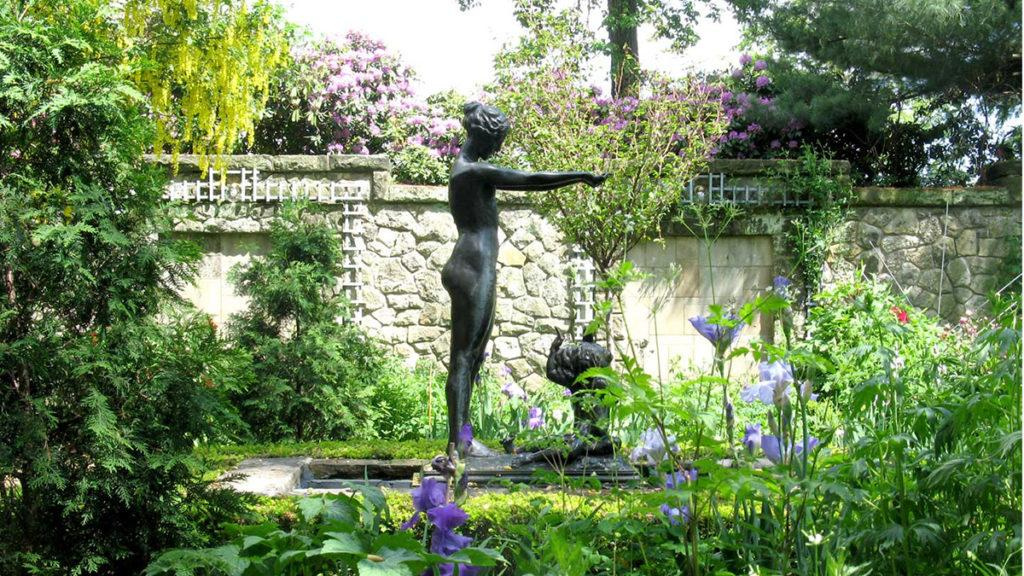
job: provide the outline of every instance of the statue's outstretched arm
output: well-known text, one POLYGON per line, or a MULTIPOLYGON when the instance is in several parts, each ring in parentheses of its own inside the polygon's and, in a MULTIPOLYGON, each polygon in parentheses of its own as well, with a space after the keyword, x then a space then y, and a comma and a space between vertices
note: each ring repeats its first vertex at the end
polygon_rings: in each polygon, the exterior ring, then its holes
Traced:
POLYGON ((576 183, 584 183, 592 187, 600 185, 606 179, 607 175, 588 172, 528 172, 503 168, 484 163, 480 163, 473 168, 474 175, 486 181, 497 189, 509 190, 536 191, 552 190, 576 183))

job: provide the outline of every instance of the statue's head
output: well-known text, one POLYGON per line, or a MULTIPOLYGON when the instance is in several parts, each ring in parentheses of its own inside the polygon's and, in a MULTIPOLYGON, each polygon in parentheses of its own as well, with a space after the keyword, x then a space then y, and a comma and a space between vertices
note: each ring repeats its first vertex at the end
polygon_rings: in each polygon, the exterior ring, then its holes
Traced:
POLYGON ((467 133, 468 137, 477 140, 480 146, 481 157, 486 158, 497 152, 501 147, 510 127, 509 119, 496 107, 473 101, 463 106, 464 115, 462 124, 467 133))

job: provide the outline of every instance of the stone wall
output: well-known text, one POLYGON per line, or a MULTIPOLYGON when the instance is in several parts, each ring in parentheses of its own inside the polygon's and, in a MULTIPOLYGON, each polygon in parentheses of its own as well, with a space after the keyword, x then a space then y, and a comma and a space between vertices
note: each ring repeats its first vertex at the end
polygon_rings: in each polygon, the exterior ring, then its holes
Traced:
POLYGON ((1007 272, 1013 260, 1019 265, 1021 253, 1021 190, 979 187, 971 189, 860 189, 858 202, 850 214, 844 230, 845 242, 837 251, 835 266, 839 277, 848 276, 861 270, 893 285, 915 306, 929 310, 954 323, 958 318, 986 309, 989 293, 1000 289, 1013 278, 1007 272))
MULTIPOLYGON (((386 342, 407 362, 424 357, 447 363, 450 301, 440 282, 440 271, 450 254, 457 234, 447 209, 445 188, 395 185, 389 181, 387 160, 380 157, 231 157, 229 167, 259 169, 259 183, 324 201, 328 220, 345 239, 349 261, 347 289, 360 312, 359 321, 370 334, 386 342)), ((994 289, 1007 256, 1020 254, 1020 190, 994 189, 918 190, 863 189, 844 229, 845 241, 835 248, 829 276, 833 281, 861 271, 892 282, 916 305, 940 311, 949 321, 983 306, 985 292, 994 289)), ((679 225, 666 225, 664 241, 638 247, 627 256, 651 277, 626 289, 630 310, 624 319, 650 371, 665 371, 673 362, 704 364, 712 350, 691 327, 687 318, 705 312, 709 304, 738 305, 769 287, 773 276, 791 269, 784 236, 789 209, 751 205, 713 247, 709 259, 700 242, 679 225)), ((538 215, 524 193, 499 193, 500 219, 497 305, 490 360, 509 366, 515 379, 528 383, 541 379, 547 350, 556 330, 567 331, 579 308, 570 275, 580 267, 552 225, 538 215)), ((198 283, 186 294, 221 322, 247 304, 234 293, 226 277, 231 266, 266 251, 268 227, 280 204, 272 200, 242 201, 245 175, 229 173, 223 197, 207 199, 216 184, 198 189, 181 186, 198 178, 196 159, 183 156, 175 181, 188 199, 176 231, 199 242, 206 254, 198 283)), ((765 162, 719 162, 712 168, 752 181, 765 169, 765 162)), ((741 338, 771 337, 773 325, 758 318, 741 338)))

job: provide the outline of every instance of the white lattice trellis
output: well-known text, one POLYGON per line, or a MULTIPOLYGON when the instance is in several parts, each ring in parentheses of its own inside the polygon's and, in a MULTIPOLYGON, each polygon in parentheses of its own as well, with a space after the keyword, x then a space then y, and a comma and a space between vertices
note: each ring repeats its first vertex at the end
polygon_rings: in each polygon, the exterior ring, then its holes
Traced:
POLYGON ((572 299, 576 314, 576 338, 581 337, 586 327, 594 318, 594 305, 596 301, 595 272, 595 267, 592 260, 578 247, 573 247, 571 255, 572 266, 575 271, 575 279, 572 289, 572 299))
POLYGON ((806 196, 797 196, 791 193, 783 186, 770 186, 741 180, 736 182, 723 173, 713 173, 699 176, 690 181, 686 189, 682 194, 681 202, 689 204, 703 202, 714 204, 727 203, 758 206, 804 206, 810 203, 806 196))
POLYGON ((351 305, 353 320, 357 322, 362 318, 364 307, 362 295, 363 281, 363 254, 365 250, 364 225, 368 212, 369 183, 364 181, 335 181, 329 182, 302 180, 295 181, 275 180, 261 180, 258 169, 243 169, 227 170, 224 180, 211 169, 206 180, 178 181, 170 184, 164 194, 166 200, 192 202, 276 202, 302 199, 317 203, 341 206, 339 226, 342 237, 343 271, 339 283, 351 305))

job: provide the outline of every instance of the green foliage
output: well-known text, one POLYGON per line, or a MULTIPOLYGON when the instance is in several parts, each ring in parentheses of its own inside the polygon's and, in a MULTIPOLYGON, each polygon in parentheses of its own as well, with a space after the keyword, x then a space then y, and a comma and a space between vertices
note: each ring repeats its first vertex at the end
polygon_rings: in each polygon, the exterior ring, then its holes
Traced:
POLYGON ((820 290, 823 272, 831 250, 841 239, 842 227, 854 194, 851 184, 848 178, 837 170, 830 158, 820 156, 809 148, 805 148, 802 155, 795 164, 778 171, 773 177, 791 197, 805 199, 809 203, 789 220, 785 238, 793 257, 793 277, 799 280, 805 296, 805 303, 820 290))
POLYGON ((408 145, 394 155, 392 159, 392 175, 397 181, 412 184, 438 184, 446 181, 451 167, 446 165, 436 155, 431 153, 431 149, 422 145, 408 145))
POLYGON ((843 70, 861 70, 899 80, 909 92, 963 99, 978 97, 1011 107, 1020 107, 1020 86, 1021 8, 1019 2, 996 0, 964 0, 938 3, 918 0, 905 2, 880 4, 867 1, 843 2, 819 2, 799 0, 784 3, 773 0, 731 0, 739 18, 757 34, 771 38, 786 52, 805 55, 843 70))
POLYGON ((389 533, 381 530, 391 522, 387 498, 376 488, 353 485, 359 496, 337 494, 303 498, 297 501, 299 519, 291 529, 282 529, 273 523, 250 526, 227 525, 231 541, 219 547, 199 550, 180 549, 164 552, 146 570, 147 576, 196 574, 254 576, 260 575, 353 574, 364 576, 409 576, 422 573, 432 573, 435 566, 453 560, 478 566, 494 566, 499 558, 494 551, 483 548, 467 547, 448 558, 427 552, 423 541, 404 531, 389 533))
POLYGON ((507 142, 507 159, 533 170, 586 170, 611 174, 601 188, 567 187, 536 197, 542 211, 563 234, 567 242, 577 245, 593 260, 600 276, 607 277, 626 252, 638 243, 659 235, 661 221, 675 204, 685 184, 704 168, 711 149, 726 126, 721 108, 696 82, 648 79, 643 86, 651 94, 642 98, 604 99, 585 83, 586 43, 590 40, 578 16, 568 10, 551 15, 531 14, 527 36, 519 46, 497 57, 496 104, 516 122, 507 142))
POLYGON ((254 378, 250 386, 234 395, 240 413, 256 440, 276 440, 337 439, 352 436, 372 436, 374 414, 368 401, 383 368, 382 350, 350 322, 338 322, 349 316, 347 303, 336 282, 342 271, 342 256, 337 232, 324 221, 311 204, 285 204, 270 228, 270 253, 237 268, 231 272, 238 293, 250 299, 249 309, 231 317, 229 331, 234 348, 252 353, 254 378))
POLYGON ((157 128, 154 148, 159 154, 168 143, 174 156, 184 147, 200 155, 202 170, 207 168, 207 154, 216 155, 215 166, 222 169, 221 155, 231 151, 244 134, 252 145, 255 124, 268 98, 268 85, 287 55, 287 35, 281 9, 262 0, 251 3, 239 0, 128 0, 119 7, 124 22, 117 39, 127 47, 125 57, 137 70, 134 80, 139 88, 147 93, 157 128))
POLYGON ((837 2, 754 0, 729 0, 741 22, 747 26, 749 35, 777 47, 780 61, 772 64, 772 81, 778 92, 775 109, 803 127, 802 141, 851 162, 855 180, 878 185, 961 185, 984 173, 984 167, 999 155, 997 149, 1012 141, 1020 108, 1021 3, 996 0, 941 2, 915 1, 879 4, 871 1, 837 2))
POLYGON ((119 574, 139 571, 152 551, 167 546, 202 543, 207 530, 238 501, 201 483, 203 469, 191 453, 194 444, 222 436, 234 417, 224 400, 235 384, 229 355, 220 345, 207 318, 176 306, 175 289, 190 278, 199 254, 195 246, 168 239, 169 217, 160 206, 164 180, 158 171, 144 163, 140 154, 153 134, 142 99, 118 65, 122 55, 106 11, 91 1, 71 1, 45 7, 35 3, 16 13, 8 3, 0 7, 0 150, 0 270, 3 296, 0 300, 0 572, 7 574, 119 574))

